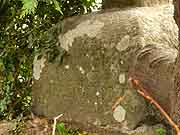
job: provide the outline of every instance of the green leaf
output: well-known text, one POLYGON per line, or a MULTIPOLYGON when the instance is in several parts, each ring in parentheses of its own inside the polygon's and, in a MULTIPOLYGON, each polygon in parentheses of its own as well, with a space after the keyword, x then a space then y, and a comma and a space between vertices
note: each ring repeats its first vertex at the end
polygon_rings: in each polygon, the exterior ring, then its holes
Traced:
POLYGON ((166 133, 165 129, 161 128, 158 128, 156 129, 155 130, 158 135, 165 135, 166 133))
POLYGON ((22 10, 23 10, 21 14, 21 17, 24 17, 25 15, 32 14, 33 13, 34 15, 35 11, 36 7, 37 9, 38 1, 36 0, 21 0, 23 4, 22 10))
POLYGON ((0 12, 2 10, 7 2, 7 0, 1 0, 0 3, 0 12))
POLYGON ((58 129, 59 134, 64 135, 68 135, 68 132, 66 128, 65 127, 64 123, 60 123, 56 125, 57 131, 58 129))
POLYGON ((61 9, 60 4, 57 0, 52 0, 54 4, 55 9, 61 13, 63 16, 63 13, 61 9))
POLYGON ((0 70, 1 72, 5 70, 4 64, 2 59, 0 59, 0 70))
POLYGON ((9 81, 14 81, 13 75, 14 74, 10 73, 9 74, 7 77, 9 81))

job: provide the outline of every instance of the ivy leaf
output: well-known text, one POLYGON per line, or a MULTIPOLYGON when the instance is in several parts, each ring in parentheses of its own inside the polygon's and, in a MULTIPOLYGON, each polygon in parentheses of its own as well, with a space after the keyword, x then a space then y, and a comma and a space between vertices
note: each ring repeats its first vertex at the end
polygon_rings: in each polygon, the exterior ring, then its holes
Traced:
POLYGON ((35 9, 36 9, 38 5, 38 1, 36 0, 21 0, 23 4, 22 10, 23 10, 21 14, 21 17, 25 17, 23 16, 33 13, 34 14, 35 13, 35 9))

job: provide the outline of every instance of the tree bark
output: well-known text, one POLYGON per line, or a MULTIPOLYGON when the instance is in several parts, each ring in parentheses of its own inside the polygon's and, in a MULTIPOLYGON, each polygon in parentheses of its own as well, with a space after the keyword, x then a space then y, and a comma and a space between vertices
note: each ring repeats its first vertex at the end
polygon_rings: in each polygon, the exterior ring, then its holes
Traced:
MULTIPOLYGON (((180 65, 180 50, 178 47, 178 55, 176 59, 174 71, 175 76, 174 77, 175 81, 174 82, 174 95, 176 95, 175 98, 174 103, 175 103, 173 108, 173 103, 172 105, 173 111, 172 109, 173 116, 175 121, 180 122, 180 101, 177 100, 180 99, 180 69, 179 71, 180 65)), ((174 7, 174 18, 176 23, 179 29, 180 27, 180 0, 175 0, 173 1, 174 7)), ((180 39, 180 32, 178 32, 178 39, 180 39)))
MULTIPOLYGON (((173 95, 171 103, 172 107, 172 116, 175 122, 176 120, 176 123, 180 123, 180 32, 178 32, 178 38, 179 42, 178 49, 178 55, 175 62, 174 71, 174 88, 173 95)), ((179 29, 180 29, 180 0, 173 0, 174 8, 174 19, 179 29)))

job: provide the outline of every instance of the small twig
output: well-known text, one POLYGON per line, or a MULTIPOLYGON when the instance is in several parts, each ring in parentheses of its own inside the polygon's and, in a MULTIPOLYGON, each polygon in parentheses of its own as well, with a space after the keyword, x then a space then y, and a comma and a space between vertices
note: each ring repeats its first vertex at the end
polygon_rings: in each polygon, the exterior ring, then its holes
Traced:
POLYGON ((56 126, 57 120, 58 119, 64 115, 62 114, 58 115, 58 116, 54 118, 54 122, 53 126, 52 135, 55 135, 56 126))
POLYGON ((151 102, 150 103, 154 104, 159 110, 162 114, 168 121, 173 128, 174 126, 175 131, 176 129, 177 135, 180 135, 180 130, 178 124, 175 123, 172 119, 166 112, 158 103, 155 99, 152 98, 148 92, 149 91, 145 89, 141 86, 139 81, 134 79, 130 77, 130 79, 129 79, 131 82, 134 88, 138 90, 136 91, 147 100, 151 102))
POLYGON ((112 107, 112 111, 114 112, 115 108, 120 104, 123 99, 124 99, 125 95, 119 97, 118 98, 115 103, 112 107))

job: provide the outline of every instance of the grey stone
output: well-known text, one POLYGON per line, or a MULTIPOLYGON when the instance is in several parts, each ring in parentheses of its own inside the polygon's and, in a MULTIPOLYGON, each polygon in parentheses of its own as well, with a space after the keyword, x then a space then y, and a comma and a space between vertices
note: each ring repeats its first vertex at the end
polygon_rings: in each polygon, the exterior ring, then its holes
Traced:
POLYGON ((68 55, 64 57, 63 63, 61 65, 54 63, 48 63, 45 56, 44 58, 38 62, 35 58, 34 64, 39 64, 34 66, 33 74, 34 76, 33 93, 33 104, 32 108, 34 113, 52 118, 64 112, 64 116, 62 120, 75 121, 85 124, 91 124, 100 127, 109 126, 115 129, 121 127, 127 127, 128 129, 132 129, 136 127, 140 121, 144 119, 146 114, 146 105, 143 98, 137 95, 136 91, 128 85, 128 77, 130 68, 133 67, 137 50, 149 44, 161 45, 173 48, 177 45, 177 27, 174 22, 173 17, 173 10, 172 6, 161 6, 163 7, 138 8, 120 11, 92 14, 79 17, 75 17, 64 20, 62 33, 58 36, 61 43, 61 47, 67 51, 68 55), (126 110, 125 120, 120 123, 113 119, 113 113, 111 108, 114 103, 116 98, 120 96, 125 96, 124 100, 122 100, 121 105, 126 110))
POLYGON ((135 7, 142 7, 162 5, 167 4, 171 4, 172 2, 172 0, 103 0, 102 5, 104 6, 101 6, 105 9, 116 8, 120 8, 135 7))
POLYGON ((161 135, 159 134, 166 135, 167 134, 166 130, 164 126, 160 124, 156 124, 158 125, 150 126, 144 125, 140 127, 137 128, 137 129, 129 131, 127 131, 125 132, 129 135, 161 135))

